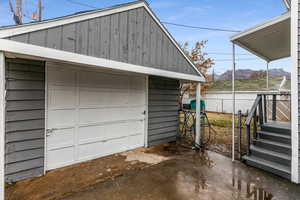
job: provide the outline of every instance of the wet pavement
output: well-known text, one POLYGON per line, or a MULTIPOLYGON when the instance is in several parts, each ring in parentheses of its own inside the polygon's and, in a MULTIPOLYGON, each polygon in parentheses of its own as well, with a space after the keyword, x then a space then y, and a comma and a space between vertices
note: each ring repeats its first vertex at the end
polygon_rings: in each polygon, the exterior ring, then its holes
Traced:
POLYGON ((254 168, 250 167, 238 162, 232 163, 230 159, 219 154, 210 152, 204 153, 188 152, 174 158, 144 169, 140 171, 136 171, 96 185, 83 192, 73 194, 64 200, 162 200, 223 200, 242 199, 261 200, 300 200, 300 185, 291 184, 289 181, 254 168))

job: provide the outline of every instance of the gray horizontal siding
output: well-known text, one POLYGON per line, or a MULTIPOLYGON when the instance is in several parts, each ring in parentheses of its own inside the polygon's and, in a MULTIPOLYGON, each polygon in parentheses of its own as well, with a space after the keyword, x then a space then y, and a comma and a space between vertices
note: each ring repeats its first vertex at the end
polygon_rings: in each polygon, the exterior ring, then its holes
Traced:
MULTIPOLYGON (((160 69, 188 74, 199 75, 168 37, 147 11, 143 8, 138 8, 132 10, 79 22, 65 25, 20 35, 14 36, 8 39, 17 41, 52 48, 101 58, 105 58, 118 61, 160 69)), ((25 74, 19 72, 10 75, 16 77, 21 77, 25 74)), ((33 76, 38 79, 43 77, 33 76)), ((30 73, 26 75, 33 77, 30 73)))
POLYGON ((179 107, 178 104, 179 84, 178 80, 174 80, 170 79, 155 77, 149 77, 149 94, 148 105, 149 103, 148 112, 148 142, 149 146, 175 141, 177 136, 178 124, 178 111, 179 107))
MULTIPOLYGON (((42 175, 44 167, 44 145, 45 115, 45 71, 44 62, 20 59, 6 59, 6 114, 5 137, 5 176, 7 182, 15 182, 24 179, 42 175)), ((29 40, 36 35, 33 34, 28 38, 29 40)))

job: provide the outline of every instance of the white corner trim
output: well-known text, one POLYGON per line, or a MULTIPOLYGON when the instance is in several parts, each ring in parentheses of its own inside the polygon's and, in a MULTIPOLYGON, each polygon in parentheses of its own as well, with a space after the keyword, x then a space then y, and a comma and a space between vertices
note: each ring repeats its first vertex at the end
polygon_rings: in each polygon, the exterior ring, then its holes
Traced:
POLYGON ((292 113, 291 120, 292 152, 291 175, 292 182, 299 183, 299 133, 298 126, 299 122, 298 121, 299 114, 298 95, 299 91, 298 84, 298 67, 299 69, 298 60, 298 42, 299 44, 298 37, 298 18, 299 6, 298 4, 299 0, 293 0, 291 8, 291 65, 292 69, 291 78, 291 109, 292 113))
POLYGON ((88 56, 49 48, 23 43, 13 41, 4 39, 0 39, 0 51, 22 55, 35 57, 38 59, 50 61, 56 61, 65 62, 77 65, 85 65, 93 67, 100 67, 114 70, 118 70, 137 73, 171 78, 175 79, 201 82, 205 82, 205 79, 201 76, 187 74, 158 69, 137 65, 105 59, 88 56))
POLYGON ((46 174, 47 170, 46 166, 47 166, 47 138, 48 120, 48 88, 49 90, 48 83, 48 66, 46 62, 44 66, 45 68, 45 99, 44 103, 45 105, 44 126, 45 127, 44 132, 44 167, 43 171, 44 175, 46 174))
POLYGON ((145 122, 144 129, 144 130, 145 137, 144 138, 145 142, 144 140, 144 145, 146 148, 149 147, 148 140, 148 125, 149 113, 148 115, 149 107, 149 101, 148 103, 149 99, 149 76, 146 76, 145 79, 146 79, 145 82, 145 98, 146 96, 145 101, 145 119, 144 124, 145 122))
POLYGON ((4 156, 5 158, 5 59, 4 52, 0 52, 0 200, 4 200, 5 194, 5 174, 4 169, 5 171, 5 161, 4 156))
POLYGON ((255 26, 246 30, 241 32, 234 35, 229 39, 233 42, 234 42, 240 38, 242 37, 250 34, 265 28, 267 27, 275 24, 286 20, 290 18, 291 17, 291 13, 289 12, 286 13, 280 16, 274 18, 261 24, 255 26))
POLYGON ((67 24, 73 23, 90 19, 122 12, 142 7, 148 12, 153 19, 159 26, 161 29, 167 36, 183 56, 199 75, 203 77, 202 73, 200 72, 194 64, 183 51, 182 49, 168 31, 163 25, 146 3, 142 1, 133 4, 121 6, 120 7, 93 11, 76 15, 67 16, 62 18, 54 19, 43 22, 40 22, 32 24, 28 24, 17 26, 0 29, 0 38, 4 38, 31 32, 50 28, 67 24))

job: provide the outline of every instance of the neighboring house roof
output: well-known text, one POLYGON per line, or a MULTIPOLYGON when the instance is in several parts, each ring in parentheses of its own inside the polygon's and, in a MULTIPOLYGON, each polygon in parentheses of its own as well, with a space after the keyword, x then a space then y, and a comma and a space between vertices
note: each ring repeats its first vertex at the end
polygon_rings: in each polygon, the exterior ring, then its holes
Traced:
MULTIPOLYGON (((49 47, 41 42, 41 36, 36 36, 35 41, 31 42, 27 41, 30 34, 34 35, 39 33, 45 35, 41 31, 51 30, 55 36, 55 28, 63 26, 67 28, 69 24, 70 25, 78 23, 83 23, 96 18, 103 18, 106 16, 111 16, 117 13, 122 13, 136 9, 143 8, 153 21, 160 30, 154 30, 156 31, 162 31, 163 37, 167 37, 169 41, 166 41, 167 45, 166 49, 170 55, 169 61, 164 61, 164 63, 172 67, 164 69, 170 71, 175 70, 175 72, 184 73, 203 77, 203 76, 193 63, 183 51, 175 40, 167 30, 161 23, 149 7, 148 4, 143 1, 137 1, 112 7, 104 9, 95 10, 83 12, 76 13, 72 15, 51 19, 40 22, 31 23, 15 26, 9 26, 0 28, 0 39, 6 39, 13 40, 19 42, 27 43, 40 46, 49 47), (176 67, 173 63, 177 61, 172 61, 172 56, 179 59, 176 67), (169 50, 173 48, 178 50, 169 50), (190 67, 183 68, 188 65, 190 67), (23 38, 26 37, 26 40, 23 38)), ((142 66, 152 67, 156 67, 153 63, 148 65, 141 63, 131 63, 132 64, 138 64, 142 66)), ((69 40, 75 39, 70 36, 66 38, 69 40)), ((52 45, 50 48, 60 49, 52 45)), ((110 59, 111 58, 104 57, 98 56, 102 58, 110 59)), ((74 32, 72 28, 70 28, 70 32, 74 32)), ((152 32, 153 30, 147 30, 148 32, 152 32)), ((89 31, 91 29, 85 27, 89 31)), ((63 48, 59 50, 67 50, 63 48)), ((74 52, 72 49, 68 51, 74 52)), ((117 61, 125 62, 121 60, 117 60, 117 61)), ((91 56, 98 57, 93 55, 88 55, 91 56)), ((154 50, 152 53, 156 53, 154 50)))
POLYGON ((231 37, 231 41, 236 44, 254 54, 268 62, 283 58, 290 56, 291 40, 290 28, 291 24, 291 15, 289 11, 287 13, 261 24, 248 29, 235 35, 231 37))

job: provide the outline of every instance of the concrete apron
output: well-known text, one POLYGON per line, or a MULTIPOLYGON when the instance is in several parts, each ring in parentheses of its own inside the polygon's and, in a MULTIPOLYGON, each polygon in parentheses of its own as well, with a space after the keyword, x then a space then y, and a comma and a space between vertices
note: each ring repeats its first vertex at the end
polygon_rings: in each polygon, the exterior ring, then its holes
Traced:
POLYGON ((64 200, 83 200, 87 199, 92 200, 120 200, 150 200, 154 199, 167 200, 183 200, 181 199, 197 200, 201 199, 208 200, 218 199, 227 200, 237 199, 282 200, 295 200, 300 198, 300 186, 294 185, 283 179, 262 171, 245 165, 241 163, 232 163, 231 159, 215 153, 210 152, 202 154, 193 152, 188 152, 174 158, 152 166, 138 172, 132 172, 126 175, 104 183, 98 184, 86 191, 74 194, 64 200))

